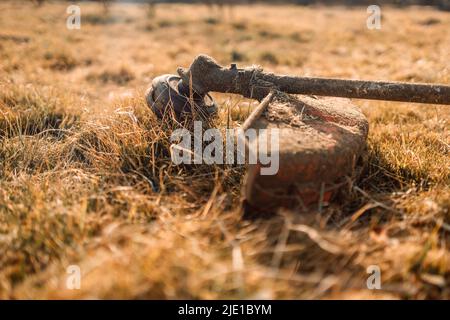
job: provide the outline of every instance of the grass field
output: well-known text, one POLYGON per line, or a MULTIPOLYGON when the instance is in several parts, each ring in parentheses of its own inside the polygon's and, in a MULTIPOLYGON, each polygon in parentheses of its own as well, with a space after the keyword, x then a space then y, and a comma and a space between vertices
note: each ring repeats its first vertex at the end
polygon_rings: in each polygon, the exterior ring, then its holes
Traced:
MULTIPOLYGON (((170 162, 168 129, 157 121, 145 104, 144 91, 154 76, 174 72, 179 65, 187 67, 198 53, 207 53, 223 64, 234 61, 241 65, 259 64, 269 71, 302 75, 450 83, 450 14, 427 8, 382 8, 382 30, 366 29, 367 8, 272 6, 239 6, 224 12, 213 12, 203 5, 159 5, 151 16, 146 7, 132 4, 111 6, 106 15, 99 4, 81 3, 81 30, 66 29, 67 3, 47 3, 39 7, 20 1, 0 1, 0 298, 203 298, 321 298, 450 299, 450 108, 443 106, 355 100, 367 116, 370 124, 368 164, 362 176, 345 192, 347 196, 320 210, 304 213, 283 210, 273 216, 248 219, 242 216, 240 190, 244 167, 198 165, 190 168, 177 168, 170 162), (381 267, 382 290, 367 290, 366 283, 370 264, 381 267), (69 265, 78 265, 82 271, 81 289, 69 290, 66 285, 69 265), (305 232, 294 231, 300 224, 305 232)), ((231 110, 233 126, 241 125, 253 103, 231 95, 215 94, 221 109, 217 125, 226 126, 227 110, 231 110)))

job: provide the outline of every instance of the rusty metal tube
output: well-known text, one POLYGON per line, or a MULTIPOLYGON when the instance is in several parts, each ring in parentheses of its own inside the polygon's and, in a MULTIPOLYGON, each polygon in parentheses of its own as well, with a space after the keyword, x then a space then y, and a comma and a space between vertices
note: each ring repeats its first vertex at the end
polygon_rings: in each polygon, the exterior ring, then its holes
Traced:
POLYGON ((269 75, 268 80, 272 78, 282 92, 297 94, 308 94, 322 96, 328 96, 352 98, 397 101, 436 104, 450 104, 450 86, 437 84, 427 84, 396 82, 352 80, 304 77, 269 75))
POLYGON ((191 84, 195 91, 201 94, 205 94, 210 91, 240 94, 246 97, 261 100, 273 89, 292 94, 302 94, 354 98, 423 103, 438 104, 450 104, 450 86, 442 84, 421 84, 398 82, 369 81, 289 76, 263 72, 260 68, 253 68, 238 69, 234 64, 229 68, 222 67, 210 57, 205 55, 199 55, 194 60, 189 69, 178 68, 178 72, 185 83, 191 84))

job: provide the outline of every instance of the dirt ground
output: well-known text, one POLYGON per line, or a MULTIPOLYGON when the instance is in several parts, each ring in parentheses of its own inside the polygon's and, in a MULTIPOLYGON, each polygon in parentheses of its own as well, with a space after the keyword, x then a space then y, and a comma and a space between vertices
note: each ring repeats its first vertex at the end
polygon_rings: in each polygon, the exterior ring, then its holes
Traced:
MULTIPOLYGON (((107 11, 99 4, 81 2, 81 30, 66 29, 67 3, 45 3, 39 7, 23 1, 0 1, 0 298, 169 298, 344 299, 363 298, 408 299, 450 299, 450 107, 444 106, 357 100, 370 122, 368 162, 363 174, 341 197, 321 210, 314 209, 309 213, 283 210, 271 216, 248 218, 242 216, 240 192, 244 168, 236 166, 208 166, 176 167, 170 162, 168 129, 151 114, 144 101, 144 92, 154 76, 175 72, 178 65, 187 67, 198 53, 207 53, 224 65, 234 61, 242 66, 257 64, 272 72, 317 76, 450 83, 450 13, 419 7, 404 8, 382 7, 382 29, 373 31, 366 28, 366 7, 237 6, 220 11, 200 5, 159 5, 151 13, 145 5, 113 4, 107 11), (381 269, 381 290, 367 289, 368 267, 374 265, 381 269), (81 288, 73 291, 67 285, 73 264, 81 269, 81 288)), ((215 93, 220 109, 217 126, 240 126, 254 104, 236 96, 215 93)))

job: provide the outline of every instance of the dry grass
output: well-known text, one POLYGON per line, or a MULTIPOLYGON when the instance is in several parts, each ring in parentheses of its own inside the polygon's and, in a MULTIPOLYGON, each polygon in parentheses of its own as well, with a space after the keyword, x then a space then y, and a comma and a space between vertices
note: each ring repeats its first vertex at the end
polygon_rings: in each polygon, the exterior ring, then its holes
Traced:
MULTIPOLYGON (((174 71, 178 65, 187 66, 197 53, 208 53, 223 63, 238 59, 241 64, 261 63, 272 71, 310 75, 450 83, 450 14, 429 9, 383 9, 383 30, 372 31, 365 29, 366 8, 320 8, 243 6, 224 19, 211 15, 204 6, 158 5, 156 16, 149 18, 143 6, 113 5, 107 17, 99 4, 82 3, 82 30, 72 31, 65 29, 66 4, 46 4, 38 8, 26 3, 11 1, 0 3, 0 298, 403 298, 450 298, 450 226, 449 109, 441 106, 359 101, 370 122, 368 165, 362 177, 342 193, 346 196, 318 212, 302 213, 282 211, 270 217, 244 218, 240 207, 240 185, 244 167, 205 166, 175 167, 169 158, 170 125, 159 123, 144 105, 143 92, 153 76, 174 71), (65 287, 67 265, 78 264, 83 273, 81 290, 69 290, 65 287), (382 290, 373 291, 366 289, 367 265, 378 264, 382 271, 382 290)), ((216 125, 225 127, 228 110, 236 127, 248 114, 251 103, 232 96, 216 94, 222 108, 216 125)))

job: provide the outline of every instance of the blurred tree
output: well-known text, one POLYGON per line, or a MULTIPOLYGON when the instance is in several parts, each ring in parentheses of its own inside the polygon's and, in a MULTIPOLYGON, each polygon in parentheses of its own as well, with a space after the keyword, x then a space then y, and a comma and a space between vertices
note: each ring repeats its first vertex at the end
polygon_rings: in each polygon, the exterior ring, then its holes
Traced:
POLYGON ((215 13, 215 8, 217 8, 218 14, 218 15, 222 17, 226 17, 226 11, 228 10, 230 20, 232 20, 233 14, 233 7, 238 4, 245 3, 251 3, 255 1, 248 1, 250 0, 245 1, 241 0, 200 0, 199 2, 205 3, 208 7, 209 7, 211 15, 215 13))
POLYGON ((103 8, 104 14, 108 14, 109 12, 109 10, 112 0, 94 0, 92 1, 99 2, 102 4, 103 8))
POLYGON ((31 0, 34 4, 38 6, 42 6, 44 2, 44 0, 31 0))
POLYGON ((156 7, 157 1, 155 0, 147 0, 147 16, 150 18, 154 18, 156 15, 156 7))

